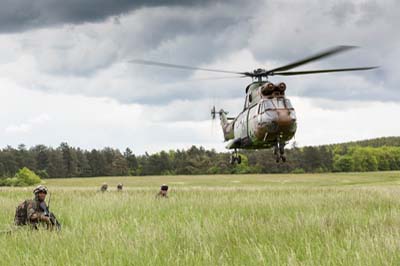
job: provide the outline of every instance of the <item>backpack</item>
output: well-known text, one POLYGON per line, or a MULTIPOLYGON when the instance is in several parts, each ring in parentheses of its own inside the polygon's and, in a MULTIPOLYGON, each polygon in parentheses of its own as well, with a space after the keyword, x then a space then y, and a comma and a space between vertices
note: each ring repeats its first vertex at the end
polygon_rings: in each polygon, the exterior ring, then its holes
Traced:
POLYGON ((24 201, 18 205, 16 209, 14 221, 15 225, 20 226, 29 224, 28 223, 27 210, 28 204, 32 202, 32 200, 26 200, 24 201))

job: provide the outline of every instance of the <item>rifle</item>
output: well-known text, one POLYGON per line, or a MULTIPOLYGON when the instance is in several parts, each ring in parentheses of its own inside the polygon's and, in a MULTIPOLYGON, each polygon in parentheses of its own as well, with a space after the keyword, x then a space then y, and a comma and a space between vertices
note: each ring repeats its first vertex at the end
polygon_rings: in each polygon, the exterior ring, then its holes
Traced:
POLYGON ((55 227, 57 231, 61 231, 61 225, 54 214, 51 211, 50 213, 49 211, 48 216, 52 225, 52 227, 55 227))
POLYGON ((44 201, 40 203, 40 206, 43 211, 45 216, 48 217, 52 226, 52 228, 55 227, 57 231, 61 231, 61 225, 54 214, 55 213, 53 213, 49 211, 51 196, 51 194, 49 194, 48 206, 46 206, 46 204, 44 201))

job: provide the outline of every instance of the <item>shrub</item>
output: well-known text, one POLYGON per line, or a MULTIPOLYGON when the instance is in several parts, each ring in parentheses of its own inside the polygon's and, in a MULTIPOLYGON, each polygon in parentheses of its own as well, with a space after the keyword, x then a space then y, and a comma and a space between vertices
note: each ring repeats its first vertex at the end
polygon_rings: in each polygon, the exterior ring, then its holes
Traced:
POLYGON ((0 183, 0 185, 5 186, 28 186, 37 184, 41 182, 41 181, 40 177, 30 170, 28 168, 24 167, 25 168, 20 169, 13 178, 9 178, 3 179, 0 183))

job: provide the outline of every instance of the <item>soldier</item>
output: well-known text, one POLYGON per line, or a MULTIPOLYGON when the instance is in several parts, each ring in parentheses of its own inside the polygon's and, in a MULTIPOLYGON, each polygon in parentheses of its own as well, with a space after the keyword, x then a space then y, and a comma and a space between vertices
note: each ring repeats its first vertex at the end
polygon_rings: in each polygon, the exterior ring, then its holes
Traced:
POLYGON ((123 184, 121 183, 120 182, 117 186, 117 190, 120 191, 122 191, 123 187, 123 184))
POLYGON ((168 194, 167 196, 168 190, 168 185, 164 184, 162 186, 161 184, 160 190, 157 194, 156 196, 159 197, 168 198, 168 194))
POLYGON ((26 200, 19 205, 16 210, 14 222, 16 226, 29 225, 34 229, 38 229, 39 224, 46 225, 47 229, 53 230, 54 226, 57 230, 61 230, 61 224, 57 220, 54 214, 49 211, 49 208, 46 204, 45 199, 47 195, 48 191, 46 187, 42 185, 40 185, 35 188, 33 192, 35 196, 33 200, 26 200))
POLYGON ((45 199, 48 191, 46 187, 42 185, 40 185, 35 188, 33 192, 36 197, 32 200, 27 200, 22 203, 18 206, 16 211, 15 220, 14 220, 16 225, 24 225, 28 224, 32 226, 32 228, 38 229, 38 225, 42 223, 43 224, 47 225, 47 229, 53 226, 48 215, 47 204, 46 206, 45 199))
POLYGON ((104 192, 107 191, 108 187, 107 183, 103 183, 100 189, 102 191, 100 192, 104 192))
POLYGON ((50 220, 50 218, 47 214, 47 206, 45 201, 48 191, 46 187, 42 185, 40 185, 35 188, 33 192, 35 196, 33 200, 28 203, 27 208, 27 213, 28 223, 32 225, 35 229, 39 223, 41 223, 46 224, 48 228, 52 226, 52 224, 50 220))

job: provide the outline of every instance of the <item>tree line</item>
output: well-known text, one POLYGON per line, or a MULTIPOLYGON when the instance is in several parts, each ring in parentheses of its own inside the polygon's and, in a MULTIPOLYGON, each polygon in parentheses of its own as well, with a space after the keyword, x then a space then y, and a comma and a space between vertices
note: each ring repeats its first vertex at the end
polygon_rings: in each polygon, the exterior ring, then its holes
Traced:
POLYGON ((21 168, 26 167, 33 171, 42 178, 76 177, 113 176, 140 175, 187 175, 212 174, 263 173, 344 172, 359 171, 400 170, 400 137, 388 137, 384 138, 330 145, 297 147, 295 143, 286 151, 288 162, 275 164, 275 158, 271 150, 241 151, 242 162, 239 166, 229 164, 230 152, 218 152, 194 146, 186 150, 177 150, 163 151, 153 154, 135 155, 131 149, 127 148, 122 152, 117 149, 109 148, 86 150, 69 146, 67 143, 61 143, 59 147, 55 148, 39 145, 29 148, 22 144, 15 148, 8 146, 0 150, 0 178, 13 177, 21 168))

